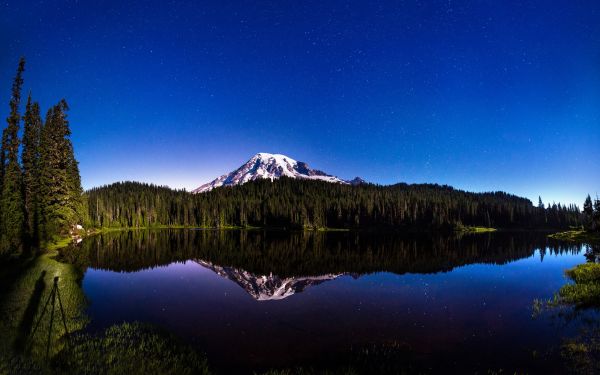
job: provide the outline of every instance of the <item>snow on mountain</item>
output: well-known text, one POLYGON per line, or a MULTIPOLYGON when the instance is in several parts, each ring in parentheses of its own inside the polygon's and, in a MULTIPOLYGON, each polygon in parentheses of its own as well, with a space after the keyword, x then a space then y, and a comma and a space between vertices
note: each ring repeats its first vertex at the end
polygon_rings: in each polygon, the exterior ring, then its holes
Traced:
POLYGON ((311 169, 306 163, 295 160, 285 155, 280 154, 258 153, 252 157, 249 161, 231 173, 223 175, 212 181, 199 187, 191 192, 196 193, 204 193, 221 186, 231 186, 240 185, 252 180, 263 179, 268 179, 273 180, 284 176, 292 178, 299 178, 315 180, 320 180, 333 183, 350 184, 354 185, 364 183, 364 181, 358 177, 351 181, 347 181, 315 169, 311 169))
POLYGON ((255 275, 245 270, 232 267, 225 267, 219 266, 207 261, 198 259, 194 261, 203 267, 213 271, 220 276, 230 280, 234 282, 244 289, 248 294, 258 301, 281 300, 297 293, 303 292, 308 287, 320 284, 327 281, 333 280, 345 274, 342 273, 329 274, 314 276, 290 277, 284 278, 272 274, 268 275, 255 275))

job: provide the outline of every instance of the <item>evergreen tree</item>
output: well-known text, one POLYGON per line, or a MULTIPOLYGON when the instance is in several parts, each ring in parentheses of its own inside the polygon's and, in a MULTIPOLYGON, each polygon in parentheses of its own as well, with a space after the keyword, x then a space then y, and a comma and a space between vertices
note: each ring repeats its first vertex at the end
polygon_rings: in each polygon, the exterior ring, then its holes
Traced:
POLYGON ((28 96, 25 113, 22 119, 19 112, 25 60, 21 57, 13 85, 10 103, 10 114, 7 120, 8 126, 2 131, 2 143, 0 151, 0 256, 20 251, 26 245, 37 247, 40 241, 52 239, 56 235, 66 234, 78 223, 83 223, 87 216, 87 206, 84 200, 78 166, 70 139, 70 131, 66 113, 68 106, 64 99, 48 111, 45 124, 42 123, 39 104, 32 101, 31 94, 28 96), (19 130, 21 119, 24 123, 22 149, 20 150, 19 130))
POLYGON ((66 113, 68 106, 64 99, 49 110, 47 114, 45 124, 42 129, 40 149, 40 185, 42 214, 41 218, 42 230, 42 238, 47 240, 58 234, 64 234, 84 217, 82 191, 77 162, 74 156, 73 147, 69 137, 71 133, 66 113))
POLYGON ((60 154, 60 146, 56 131, 58 119, 60 117, 59 106, 56 105, 48 110, 41 135, 40 152, 40 171, 41 223, 40 237, 44 240, 51 239, 59 230, 66 216, 62 209, 68 200, 66 177, 66 171, 61 166, 65 159, 60 154))
POLYGON ((583 207, 583 216, 584 228, 588 230, 590 230, 592 226, 593 222, 593 205, 592 200, 589 194, 588 195, 585 200, 583 207))
POLYGON ((24 223, 24 209, 22 193, 22 173, 18 158, 19 150, 19 140, 18 135, 20 123, 19 107, 21 96, 21 89, 23 82, 23 74, 25 62, 24 58, 20 58, 17 72, 12 89, 12 96, 10 102, 10 114, 7 120, 8 127, 3 132, 1 153, 2 175, 2 187, 0 197, 0 252, 5 253, 16 252, 22 248, 22 242, 24 223))
POLYGON ((30 93, 27 101, 26 110, 24 117, 24 127, 22 158, 26 227, 26 231, 30 241, 33 246, 37 246, 39 241, 39 223, 41 214, 39 201, 40 199, 40 148, 42 125, 39 104, 32 102, 30 93))
POLYGON ((600 231, 600 200, 597 196, 594 202, 593 223, 592 230, 599 231, 600 231))
MULTIPOLYGON (((74 212, 74 223, 83 223, 88 213, 84 210, 83 189, 81 185, 81 179, 79 169, 79 164, 76 159, 73 146, 70 139, 71 131, 65 113, 63 125, 65 137, 64 139, 65 143, 65 148, 67 156, 67 163, 66 167, 69 186, 69 190, 71 197, 70 201, 72 209, 74 212)), ((64 111, 68 110, 68 106, 64 98, 61 102, 64 111)))
MULTIPOLYGON (((8 129, 4 128, 2 132, 2 137, 0 149, 0 195, 1 195, 4 176, 6 165, 6 153, 9 147, 8 142, 8 129)), ((1 221, 1 213, 0 215, 0 223, 1 221)), ((1 206, 0 208, 0 214, 1 212, 1 206)))

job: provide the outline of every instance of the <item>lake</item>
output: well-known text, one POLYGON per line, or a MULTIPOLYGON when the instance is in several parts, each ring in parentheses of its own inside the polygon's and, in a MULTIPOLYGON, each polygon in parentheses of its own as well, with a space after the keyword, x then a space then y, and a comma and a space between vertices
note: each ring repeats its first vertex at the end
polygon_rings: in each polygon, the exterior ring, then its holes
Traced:
POLYGON ((561 245, 540 233, 496 233, 453 236, 414 235, 410 236, 388 233, 240 231, 186 230, 151 230, 107 233, 87 238, 74 249, 65 250, 62 257, 85 269, 82 287, 89 301, 87 313, 92 320, 87 329, 93 332, 124 321, 138 321, 156 324, 197 346, 207 353, 210 363, 220 369, 241 371, 327 362, 357 348, 391 346, 403 351, 406 359, 422 370, 435 372, 450 368, 463 371, 514 370, 534 372, 556 372, 558 367, 556 352, 562 337, 573 333, 576 327, 562 324, 551 316, 532 317, 532 301, 537 298, 549 298, 565 283, 564 270, 586 261, 581 247, 561 245))

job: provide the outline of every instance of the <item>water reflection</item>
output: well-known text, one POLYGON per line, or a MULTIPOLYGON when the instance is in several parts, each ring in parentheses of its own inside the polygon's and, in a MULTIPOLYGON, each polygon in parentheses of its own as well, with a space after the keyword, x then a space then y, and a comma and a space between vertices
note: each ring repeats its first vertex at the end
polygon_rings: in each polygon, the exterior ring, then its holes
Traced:
POLYGON ((295 233, 252 231, 153 230, 109 233, 89 238, 62 253, 62 257, 86 270, 82 284, 89 301, 90 331, 125 321, 140 321, 158 324, 191 341, 207 352, 212 363, 232 372, 241 369, 247 372, 277 366, 288 367, 329 358, 364 345, 398 345, 410 349, 409 360, 422 361, 424 372, 454 368, 468 372, 500 369, 504 371, 535 372, 551 369, 557 364, 545 357, 533 357, 532 353, 544 353, 553 345, 559 345, 562 333, 544 318, 532 320, 531 302, 536 298, 549 298, 564 282, 563 270, 586 260, 579 247, 564 245, 547 239, 544 233, 501 233, 444 237, 422 235, 402 236, 390 233, 295 233))
POLYGON ((121 272, 134 272, 193 259, 201 260, 215 266, 228 267, 258 275, 276 275, 281 278, 298 276, 337 275, 346 273, 360 274, 384 271, 398 274, 411 273, 432 273, 449 271, 456 267, 476 263, 495 264, 499 265, 531 256, 539 248, 541 259, 548 254, 574 254, 580 251, 580 247, 548 239, 544 234, 528 232, 446 236, 414 235, 410 236, 387 233, 341 233, 238 231, 187 230, 150 230, 142 231, 112 232, 92 237, 80 244, 63 251, 61 256, 67 261, 84 267, 121 272))
POLYGON ((257 275, 242 269, 231 267, 222 267, 203 260, 195 260, 195 262, 221 276, 234 282, 242 288, 251 296, 258 301, 280 300, 301 292, 310 286, 317 285, 327 281, 336 279, 344 274, 329 274, 314 276, 302 276, 282 278, 276 275, 271 274, 267 275, 257 275))

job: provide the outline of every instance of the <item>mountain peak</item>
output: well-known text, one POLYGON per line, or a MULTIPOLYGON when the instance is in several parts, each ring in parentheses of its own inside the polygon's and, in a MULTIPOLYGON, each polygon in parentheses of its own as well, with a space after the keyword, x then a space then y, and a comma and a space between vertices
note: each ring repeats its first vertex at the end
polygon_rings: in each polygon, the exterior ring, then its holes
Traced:
POLYGON ((353 179, 348 181, 346 181, 350 184, 354 186, 363 184, 367 184, 367 181, 366 181, 360 177, 358 177, 358 176, 353 179))
POLYGON ((255 154, 253 158, 270 159, 281 160, 279 161, 285 160, 296 163, 295 162, 297 161, 288 156, 281 154, 268 153, 264 152, 260 152, 256 154, 255 154))
POLYGON ((283 176, 291 178, 298 178, 324 181, 333 183, 350 184, 354 185, 364 183, 364 180, 357 178, 351 181, 347 181, 326 173, 322 171, 310 168, 307 163, 296 160, 288 156, 281 154, 276 154, 263 152, 259 152, 252 157, 244 164, 237 169, 227 174, 223 175, 208 183, 203 185, 192 191, 194 193, 200 193, 207 192, 217 187, 224 186, 234 186, 243 184, 249 181, 260 179, 268 179, 272 180, 277 179, 283 176))

